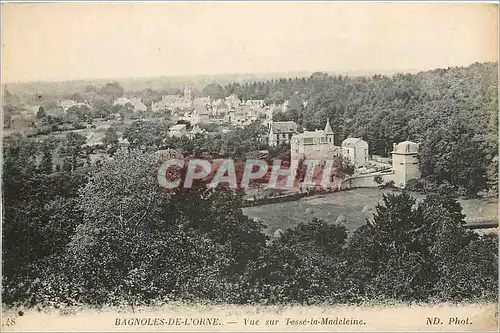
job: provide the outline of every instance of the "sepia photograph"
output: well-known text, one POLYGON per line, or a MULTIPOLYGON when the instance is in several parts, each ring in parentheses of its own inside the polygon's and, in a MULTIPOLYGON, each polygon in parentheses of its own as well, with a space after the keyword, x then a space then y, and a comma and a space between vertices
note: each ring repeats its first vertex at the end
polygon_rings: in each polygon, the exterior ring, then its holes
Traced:
POLYGON ((213 331, 373 331, 499 331, 498 225, 499 1, 465 2, 206 1, 162 2, 1 2, 1 137, 2 331, 213 331))

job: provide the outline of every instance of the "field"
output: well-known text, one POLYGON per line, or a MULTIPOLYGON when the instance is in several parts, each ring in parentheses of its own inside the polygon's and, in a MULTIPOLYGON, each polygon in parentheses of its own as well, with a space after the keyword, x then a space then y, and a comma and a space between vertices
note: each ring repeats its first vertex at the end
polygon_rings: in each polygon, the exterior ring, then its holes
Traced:
MULTIPOLYGON (((302 221, 306 222, 310 221, 315 217, 331 223, 335 222, 341 214, 345 219, 345 225, 349 230, 353 230, 364 224, 367 218, 371 218, 375 207, 382 199, 383 194, 391 191, 374 188, 361 188, 341 192, 304 198, 297 201, 280 203, 244 208, 243 211, 247 216, 258 219, 264 223, 267 227, 265 232, 271 236, 275 230, 290 228, 302 221)), ((463 208, 463 212, 468 220, 484 217, 488 217, 497 216, 498 203, 497 199, 471 199, 467 200, 459 200, 463 208)), ((418 201, 423 199, 422 195, 414 194, 418 201)))

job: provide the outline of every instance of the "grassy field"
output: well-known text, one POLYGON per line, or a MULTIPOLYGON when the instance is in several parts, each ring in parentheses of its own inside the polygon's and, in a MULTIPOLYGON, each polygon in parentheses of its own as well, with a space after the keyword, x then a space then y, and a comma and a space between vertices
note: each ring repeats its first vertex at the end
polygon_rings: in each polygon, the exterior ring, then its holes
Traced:
MULTIPOLYGON (((374 207, 382 200, 383 194, 391 191, 374 188, 361 188, 352 190, 304 198, 297 201, 243 208, 243 211, 247 216, 258 219, 268 226, 265 231, 268 235, 272 235, 276 229, 284 229, 293 227, 302 221, 309 222, 314 217, 333 223, 341 215, 345 217, 345 225, 349 230, 353 230, 364 224, 367 218, 371 218, 374 211, 374 207)), ((467 220, 478 217, 498 216, 498 199, 470 199, 468 200, 460 200, 465 215, 467 220)), ((418 200, 422 200, 424 196, 417 194, 413 194, 418 200)))

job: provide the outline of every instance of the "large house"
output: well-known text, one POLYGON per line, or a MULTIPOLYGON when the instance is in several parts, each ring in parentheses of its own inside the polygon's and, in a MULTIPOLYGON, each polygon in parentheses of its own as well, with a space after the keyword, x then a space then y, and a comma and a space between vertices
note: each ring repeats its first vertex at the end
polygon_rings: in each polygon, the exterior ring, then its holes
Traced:
POLYGON ((359 168, 367 166, 369 156, 368 153, 368 143, 360 138, 346 138, 342 143, 342 153, 343 157, 349 160, 353 164, 355 168, 359 168))
POLYGON ((291 139, 291 160, 299 160, 303 159, 310 160, 316 160, 321 164, 327 160, 331 160, 335 157, 341 155, 341 148, 334 145, 334 134, 328 119, 324 130, 306 131, 302 133, 294 135, 291 139))
POLYGON ((211 115, 211 111, 208 110, 206 106, 197 105, 194 110, 190 113, 190 122, 193 124, 203 123, 208 122, 211 115))
POLYGON ((144 112, 147 111, 147 106, 138 98, 131 98, 129 99, 124 97, 120 97, 115 100, 114 105, 120 105, 124 106, 127 104, 131 104, 133 107, 134 111, 144 112))
POLYGON ((186 110, 192 108, 193 104, 192 95, 192 90, 187 86, 184 90, 184 96, 176 95, 163 95, 161 101, 152 104, 151 108, 153 112, 181 109, 182 110, 186 110))
POLYGON ((292 136, 298 133, 297 126, 296 122, 290 121, 286 121, 282 122, 269 122, 268 142, 269 146, 276 146, 290 143, 292 136))

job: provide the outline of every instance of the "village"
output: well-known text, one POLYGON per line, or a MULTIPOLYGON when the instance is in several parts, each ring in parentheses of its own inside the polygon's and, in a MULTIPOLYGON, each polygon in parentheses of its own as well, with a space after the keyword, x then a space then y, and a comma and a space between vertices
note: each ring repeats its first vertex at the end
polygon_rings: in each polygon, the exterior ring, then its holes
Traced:
MULTIPOLYGON (((64 124, 57 131, 49 134, 60 137, 71 132, 85 136, 85 146, 93 148, 89 154, 79 157, 83 161, 78 164, 82 166, 85 159, 88 165, 110 158, 108 152, 109 146, 105 141, 106 133, 111 128, 115 128, 118 135, 123 133, 123 127, 137 121, 156 122, 168 119, 170 125, 168 129, 168 137, 193 139, 197 136, 211 135, 218 132, 225 133, 257 123, 267 130, 265 134, 254 134, 266 147, 289 147, 289 157, 292 164, 302 160, 323 167, 326 162, 340 157, 352 165, 354 171, 348 177, 336 178, 338 188, 377 187, 385 182, 401 188, 405 188, 407 181, 420 179, 418 160, 419 144, 409 141, 394 143, 390 158, 370 154, 369 143, 361 138, 349 137, 342 141, 340 146, 335 145, 335 136, 328 118, 324 128, 308 131, 292 121, 273 121, 277 113, 285 114, 288 109, 288 100, 280 105, 273 104, 267 105, 264 100, 249 100, 243 101, 233 94, 223 99, 212 99, 208 96, 195 98, 190 86, 185 86, 183 95, 163 95, 160 101, 152 102, 148 107, 137 97, 118 97, 112 103, 114 110, 121 111, 114 113, 110 110, 106 118, 90 118, 92 111, 92 103, 88 101, 63 100, 59 101, 54 113, 40 117, 41 107, 36 105, 25 106, 23 111, 9 119, 9 129, 43 139, 47 137, 46 133, 38 131, 44 126, 47 118, 67 117, 76 114, 87 122, 82 121, 71 126, 64 124), (212 132, 207 131, 205 127, 212 125, 212 132), (122 111, 127 110, 127 117, 122 111)), ((129 140, 119 135, 117 144, 122 149, 130 146, 129 140)), ((320 186, 319 182, 313 174, 314 183, 302 185, 309 188, 320 186)), ((268 150, 260 150, 261 155, 269 154, 268 150)), ((4 128, 4 136, 10 132, 4 128)))

